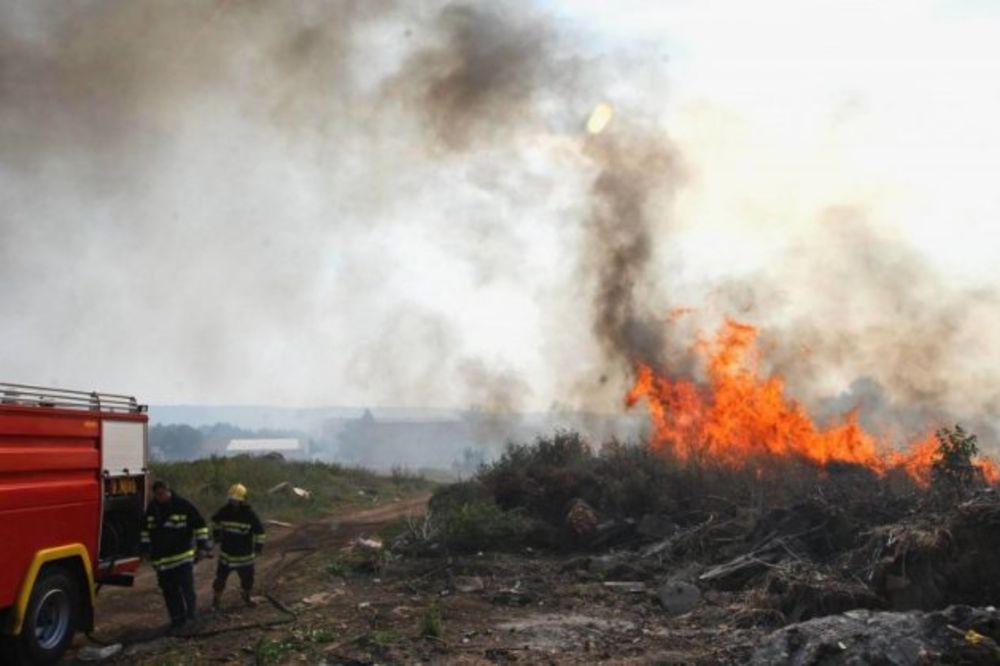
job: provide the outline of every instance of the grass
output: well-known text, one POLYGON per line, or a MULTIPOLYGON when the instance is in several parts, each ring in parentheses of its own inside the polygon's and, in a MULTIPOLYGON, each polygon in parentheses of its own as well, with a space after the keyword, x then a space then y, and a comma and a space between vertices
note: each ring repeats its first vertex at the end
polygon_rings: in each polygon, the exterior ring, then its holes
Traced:
POLYGON ((426 609, 421 618, 420 624, 418 632, 421 637, 432 638, 441 638, 443 634, 443 622, 440 610, 435 604, 426 609))
POLYGON ((151 465, 153 477, 165 479, 177 493, 190 500, 208 517, 226 501, 228 488, 239 481, 250 491, 249 502, 262 517, 295 522, 325 515, 333 508, 372 504, 372 498, 393 499, 428 491, 435 485, 416 475, 398 472, 386 477, 367 470, 317 462, 303 462, 257 457, 237 456, 233 457, 218 457, 182 462, 156 462, 151 465), (283 493, 267 494, 268 489, 286 481, 312 493, 311 499, 306 500, 283 493))

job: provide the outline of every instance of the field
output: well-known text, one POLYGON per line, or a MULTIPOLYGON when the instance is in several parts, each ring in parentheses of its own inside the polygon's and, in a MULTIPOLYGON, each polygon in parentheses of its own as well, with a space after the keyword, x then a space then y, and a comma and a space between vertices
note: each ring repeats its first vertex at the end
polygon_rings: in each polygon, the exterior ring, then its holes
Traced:
POLYGON ((429 490, 434 484, 415 474, 400 470, 388 475, 381 475, 365 469, 315 462, 299 462, 263 457, 236 456, 232 457, 215 457, 186 462, 156 462, 151 465, 152 477, 166 480, 176 492, 190 500, 207 516, 226 501, 228 488, 239 481, 250 490, 249 502, 261 515, 272 519, 292 522, 324 516, 337 509, 371 506, 374 502, 392 500, 429 490), (286 482, 309 492, 309 499, 304 499, 287 490, 270 493, 266 491, 286 482))
MULTIPOLYGON (((266 484, 286 479, 324 489, 305 509, 286 497, 261 506, 265 517, 297 518, 291 526, 270 525, 270 542, 258 566, 257 606, 246 609, 230 591, 220 612, 206 610, 196 624, 179 635, 166 635, 164 610, 152 573, 144 570, 134 590, 112 590, 99 597, 97 640, 124 645, 113 664, 380 664, 409 663, 696 664, 999 663, 1000 626, 994 553, 1000 545, 1000 501, 994 488, 981 480, 923 488, 904 478, 881 477, 859 467, 819 467, 799 460, 765 460, 754 470, 678 463, 644 448, 612 443, 597 451, 571 432, 519 446, 466 482, 436 487, 410 476, 379 477, 355 470, 269 461, 205 461, 167 469, 198 498, 216 492, 211 480, 234 474, 266 484)), ((204 561, 195 568, 200 600, 207 601, 213 564, 204 561)))

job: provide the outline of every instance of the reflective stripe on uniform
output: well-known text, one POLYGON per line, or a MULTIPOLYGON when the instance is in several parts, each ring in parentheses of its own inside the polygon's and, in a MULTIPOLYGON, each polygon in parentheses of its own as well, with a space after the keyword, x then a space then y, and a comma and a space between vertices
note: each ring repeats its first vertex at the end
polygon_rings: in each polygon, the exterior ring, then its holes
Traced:
POLYGON ((249 534, 252 528, 252 526, 248 523, 239 523, 228 521, 223 521, 215 524, 216 529, 227 534, 244 535, 249 534))
POLYGON ((240 555, 231 555, 224 552, 220 552, 220 558, 224 561, 229 561, 233 562, 254 560, 256 554, 240 555))
POLYGON ((220 552, 220 560, 225 564, 233 566, 240 564, 252 563, 256 557, 255 554, 243 555, 240 556, 230 555, 224 552, 220 552))
POLYGON ((255 562, 253 560, 241 562, 233 562, 222 560, 221 562, 222 566, 224 566, 230 569, 235 569, 254 566, 255 562))
POLYGON ((255 542, 260 543, 264 543, 266 540, 266 534, 261 533, 259 534, 255 534, 254 537, 255 542))
POLYGON ((153 566, 159 571, 167 570, 188 562, 193 562, 194 556, 194 550, 192 549, 182 553, 158 559, 152 562, 153 566))
POLYGON ((193 564, 195 558, 191 557, 166 565, 154 566, 154 569, 158 572, 162 572, 171 570, 187 564, 193 564))

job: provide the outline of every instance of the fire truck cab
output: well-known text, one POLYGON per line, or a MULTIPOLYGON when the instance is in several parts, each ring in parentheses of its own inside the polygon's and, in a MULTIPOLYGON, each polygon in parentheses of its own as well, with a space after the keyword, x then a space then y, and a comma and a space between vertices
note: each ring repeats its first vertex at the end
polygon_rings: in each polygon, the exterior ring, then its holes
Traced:
POLYGON ((139 565, 139 531, 147 494, 148 409, 129 396, 0 383, 0 662, 43 664, 56 662, 70 645, 75 631, 93 629, 95 596, 99 586, 107 584, 130 585, 139 565))

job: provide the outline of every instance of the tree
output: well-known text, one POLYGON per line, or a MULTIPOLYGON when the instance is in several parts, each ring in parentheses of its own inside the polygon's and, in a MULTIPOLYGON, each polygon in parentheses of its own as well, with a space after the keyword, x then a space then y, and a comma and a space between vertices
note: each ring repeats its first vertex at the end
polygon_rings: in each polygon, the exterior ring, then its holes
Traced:
POLYGON ((203 436, 201 432, 187 425, 158 425, 151 428, 149 432, 150 446, 162 452, 166 460, 188 460, 196 458, 203 454, 203 436))

